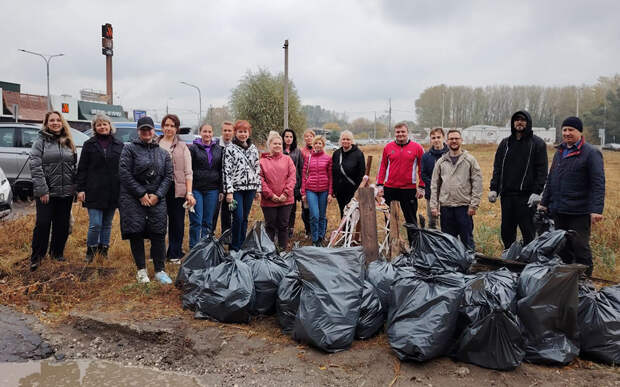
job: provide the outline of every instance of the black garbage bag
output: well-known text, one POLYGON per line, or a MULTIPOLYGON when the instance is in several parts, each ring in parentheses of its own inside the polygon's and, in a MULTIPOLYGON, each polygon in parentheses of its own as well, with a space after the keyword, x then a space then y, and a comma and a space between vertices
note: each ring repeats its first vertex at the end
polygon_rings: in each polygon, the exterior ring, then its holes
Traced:
POLYGON ((448 353, 454 338, 457 328, 458 309, 463 297, 464 278, 462 273, 454 272, 447 272, 440 274, 427 273, 413 268, 402 267, 398 270, 391 289, 390 309, 388 313, 387 328, 387 334, 390 345, 400 360, 412 360, 422 362, 448 353))
POLYGON ((545 262, 555 258, 563 248, 566 242, 566 236, 567 232, 564 230, 553 230, 544 233, 523 247, 517 259, 518 261, 527 263, 540 262, 545 262))
POLYGON ((363 287, 362 300, 359 319, 357 325, 355 334, 356 338, 363 340, 371 338, 379 332, 385 323, 386 318, 386 314, 382 306, 380 298, 377 291, 371 281, 365 280, 363 287))
POLYGON ((255 298, 254 283, 250 267, 238 259, 229 256, 222 263, 206 270, 203 285, 196 297, 196 318, 211 318, 221 322, 230 323, 245 323, 249 322, 255 298))
POLYGON ((253 224, 252 229, 248 233, 245 240, 241 247, 241 250, 248 251, 260 252, 265 253, 276 253, 276 246, 266 233, 265 226, 263 221, 258 221, 253 224))
POLYGON ((278 321, 284 334, 291 335, 293 331, 297 312, 299 308, 299 303, 302 287, 301 277, 299 271, 294 263, 293 264, 291 270, 283 278, 278 288, 276 307, 278 321))
POLYGON ((349 348, 353 341, 360 312, 363 285, 365 256, 361 247, 351 248, 335 248, 303 247, 292 251, 302 279, 302 289, 293 334, 294 339, 317 347, 327 352, 336 352, 349 348))
POLYGON ((458 238, 438 230, 430 229, 421 229, 409 226, 413 238, 411 242, 411 258, 414 266, 425 270, 442 271, 455 271, 466 273, 473 262, 474 256, 474 252, 468 250, 465 246, 458 238))
POLYGON ((495 271, 478 273, 474 279, 467 282, 465 286, 463 302, 459 312, 459 325, 465 327, 457 342, 455 356, 458 360, 497 370, 508 370, 516 368, 521 362, 525 355, 524 347, 519 320, 516 314, 517 276, 505 268, 495 271))
POLYGON ((274 252, 266 253, 249 250, 249 251, 241 250, 241 260, 251 268, 256 297, 252 314, 269 315, 275 313, 278 288, 282 280, 290 270, 291 260, 280 256, 274 252))
POLYGON ((516 241, 512 243, 510 247, 502 252, 501 258, 503 259, 510 260, 518 260, 519 257, 523 248, 523 242, 519 240, 516 240, 516 241))
POLYGON ((367 271, 367 280, 373 284, 380 298, 383 310, 386 315, 388 310, 390 295, 390 289, 393 281, 396 274, 396 270, 393 264, 383 259, 378 259, 369 263, 367 271))
MULTIPOLYGON (((193 271, 198 270, 203 270, 217 265, 221 263, 226 254, 222 245, 219 240, 215 238, 210 234, 199 241, 190 251, 180 266, 175 282, 175 286, 182 290, 184 290, 193 271)), ((225 237, 230 231, 226 231, 221 237, 225 237)), ((189 284, 192 289, 196 286, 189 284)))
POLYGON ((524 330, 526 361, 534 363, 560 365, 566 365, 579 355, 579 344, 577 318, 578 308, 578 282, 582 265, 564 265, 559 258, 545 263, 532 263, 527 265, 521 273, 518 283, 518 315, 524 330))
POLYGON ((579 288, 579 304, 578 321, 580 333, 581 355, 603 363, 620 365, 620 285, 606 287, 597 292, 590 283, 582 283, 579 288))

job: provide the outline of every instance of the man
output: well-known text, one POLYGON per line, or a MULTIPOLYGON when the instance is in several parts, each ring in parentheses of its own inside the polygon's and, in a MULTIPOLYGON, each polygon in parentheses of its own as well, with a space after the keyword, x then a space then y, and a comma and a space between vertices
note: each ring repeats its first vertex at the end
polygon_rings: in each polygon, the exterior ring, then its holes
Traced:
POLYGON ((493 174, 488 199, 493 204, 500 195, 501 211, 501 237, 505 249, 509 248, 516 239, 517 225, 521 231, 524 245, 530 243, 535 237, 534 215, 536 206, 540 200, 547 175, 548 162, 546 144, 541 138, 533 134, 530 114, 526 111, 518 111, 511 117, 511 135, 501 141, 495 154, 493 174))
MULTIPOLYGON (((424 183, 421 177, 421 162, 424 151, 421 145, 414 141, 409 140, 408 127, 404 122, 395 125, 395 141, 387 144, 384 149, 377 178, 378 189, 382 190, 387 204, 394 200, 399 201, 406 223, 417 224, 416 215, 418 204, 418 200, 424 196, 424 183)), ((413 231, 408 229, 408 238, 410 244, 413 239, 413 231)))
POLYGON ((589 243, 591 230, 591 224, 597 223, 603 219, 603 213, 605 190, 605 179, 603 158, 601 152, 596 148, 587 143, 582 135, 583 127, 581 120, 576 117, 569 117, 562 122, 562 131, 563 141, 558 147, 553 159, 539 209, 550 213, 554 220, 556 228, 576 231, 581 247, 581 251, 575 253, 577 263, 587 265, 586 275, 591 276, 593 269, 592 255, 589 243))
POLYGON ((458 236, 465 246, 474 251, 475 247, 473 236, 473 218, 481 202, 482 190, 482 176, 480 167, 477 161, 470 153, 461 149, 462 141, 461 133, 455 129, 450 129, 447 136, 449 152, 444 154, 437 162, 432 175, 431 186, 431 211, 433 216, 440 215, 441 231, 454 236, 458 236))
POLYGON ((427 217, 429 221, 429 228, 433 229, 437 229, 437 217, 432 215, 430 206, 431 186, 431 181, 432 175, 436 161, 444 154, 450 150, 445 143, 445 137, 443 128, 436 127, 429 132, 431 146, 427 152, 425 152, 422 158, 422 167, 421 174, 424 184, 425 192, 424 196, 426 200, 427 212, 427 217))
MULTIPOLYGON (((218 212, 221 212, 221 233, 223 233, 231 227, 232 221, 232 213, 230 212, 228 204, 220 200, 219 204, 221 208, 220 211, 216 211, 214 215, 213 224, 214 229, 217 223, 218 212)), ((230 121, 223 121, 221 128, 222 133, 218 141, 219 145, 225 148, 232 144, 232 141, 234 133, 233 123, 230 121)), ((225 187, 226 183, 224 179, 224 174, 222 174, 223 187, 225 187)), ((222 160, 222 164, 225 162, 222 160)))

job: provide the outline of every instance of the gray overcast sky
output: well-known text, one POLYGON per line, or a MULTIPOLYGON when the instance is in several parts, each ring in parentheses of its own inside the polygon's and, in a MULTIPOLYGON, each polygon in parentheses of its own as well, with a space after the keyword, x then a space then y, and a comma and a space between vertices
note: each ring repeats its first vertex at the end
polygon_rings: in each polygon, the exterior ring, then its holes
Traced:
POLYGON ((3 52, 0 64, 0 80, 20 83, 25 93, 45 94, 45 67, 40 58, 18 52, 18 48, 47 53, 62 52, 67 56, 51 60, 51 93, 77 96, 80 88, 105 89, 105 60, 101 52, 100 25, 109 22, 114 26, 114 71, 116 99, 127 109, 164 108, 169 97, 170 110, 185 109, 181 116, 187 125, 195 123, 197 117, 186 110, 198 110, 197 91, 177 83, 182 80, 199 85, 203 94, 203 111, 209 105, 219 106, 227 102, 232 89, 248 69, 266 68, 275 73, 283 69, 283 40, 290 39, 290 76, 295 83, 303 104, 321 104, 324 108, 348 112, 349 117, 372 117, 372 113, 354 113, 386 109, 388 96, 392 98, 395 120, 414 118, 414 100, 427 87, 442 83, 454 85, 528 84, 555 85, 594 83, 599 76, 620 72, 620 1, 537 0, 533 1, 377 1, 373 0, 351 1, 322 0, 304 1, 30 1, 3 1, 0 25, 3 52))

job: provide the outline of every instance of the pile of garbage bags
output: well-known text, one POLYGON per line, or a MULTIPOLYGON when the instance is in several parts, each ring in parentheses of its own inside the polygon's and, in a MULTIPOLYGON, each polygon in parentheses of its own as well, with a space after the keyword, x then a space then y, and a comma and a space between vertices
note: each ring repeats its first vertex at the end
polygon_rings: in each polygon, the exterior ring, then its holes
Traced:
POLYGON ((526 246, 515 245, 511 255, 527 264, 520 275, 504 268, 495 271, 468 274, 475 255, 457 239, 435 230, 413 229, 412 251, 390 261, 379 259, 366 265, 362 248, 323 248, 310 246, 293 249, 290 253, 280 254, 267 235, 261 222, 256 222, 239 252, 227 256, 220 240, 208 236, 193 248, 180 268, 175 284, 183 291, 183 306, 194 311, 196 318, 208 318, 223 322, 247 322, 255 315, 275 314, 283 332, 298 341, 331 353, 348 349, 355 339, 369 339, 385 329, 389 343, 399 359, 423 362, 439 356, 449 356, 457 360, 496 370, 513 370, 523 361, 542 364, 568 365, 579 354, 610 364, 620 364, 620 285, 597 291, 579 281, 583 266, 563 263, 561 250, 570 240, 570 232, 549 230, 526 246))

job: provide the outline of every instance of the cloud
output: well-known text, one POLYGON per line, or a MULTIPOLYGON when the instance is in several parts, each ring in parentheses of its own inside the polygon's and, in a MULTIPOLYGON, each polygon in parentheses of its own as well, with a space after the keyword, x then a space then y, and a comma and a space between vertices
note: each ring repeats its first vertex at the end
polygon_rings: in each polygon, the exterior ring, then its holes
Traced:
POLYGON ((230 91, 247 71, 263 67, 275 73, 283 70, 283 40, 290 39, 290 75, 295 83, 303 103, 318 104, 332 110, 356 112, 368 118, 387 108, 387 100, 391 96, 395 120, 412 118, 413 103, 421 91, 430 86, 442 83, 457 85, 526 84, 557 85, 592 83, 600 76, 614 74, 620 61, 620 26, 615 19, 620 12, 620 3, 612 1, 574 2, 558 1, 405 1, 355 0, 335 1, 217 1, 199 2, 129 1, 86 2, 71 0, 58 3, 44 1, 14 2, 3 5, 3 14, 12 16, 0 24, 4 50, 0 71, 3 80, 21 83, 25 92, 45 94, 45 68, 42 59, 18 52, 18 48, 48 53, 64 52, 66 56, 53 59, 51 65, 51 93, 77 95, 81 88, 105 89, 105 61, 100 48, 100 25, 108 21, 114 26, 115 40, 114 72, 116 97, 127 108, 155 108, 163 110, 167 102, 189 125, 196 121, 198 106, 196 91, 178 83, 183 80, 201 87, 204 113, 208 105, 218 106, 228 101, 230 91))

